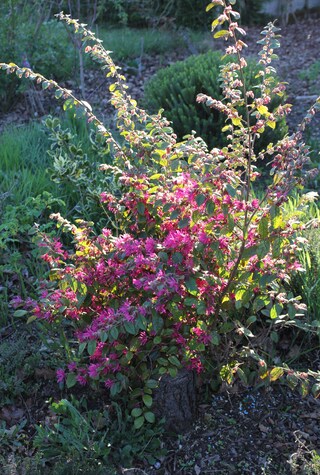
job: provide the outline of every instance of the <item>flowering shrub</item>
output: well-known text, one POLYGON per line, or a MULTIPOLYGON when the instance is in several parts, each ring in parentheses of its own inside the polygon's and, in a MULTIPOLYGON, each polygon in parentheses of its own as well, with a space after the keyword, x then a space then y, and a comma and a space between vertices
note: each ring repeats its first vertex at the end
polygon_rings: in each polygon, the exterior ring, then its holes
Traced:
POLYGON ((247 89, 243 81, 243 71, 247 64, 242 55, 244 31, 237 24, 238 14, 232 7, 235 1, 213 0, 208 7, 223 6, 223 12, 212 24, 214 28, 227 24, 214 35, 233 41, 226 51, 230 61, 220 70, 225 98, 223 102, 204 95, 197 96, 199 101, 224 113, 230 142, 226 148, 209 150, 203 140, 192 135, 179 144, 167 121, 161 115, 149 116, 128 94, 125 80, 101 44, 85 26, 60 13, 60 18, 72 26, 87 44, 86 52, 108 69, 114 83, 110 86, 111 100, 118 113, 118 127, 124 141, 119 143, 93 114, 89 105, 75 98, 71 92, 24 67, 1 64, 2 69, 36 80, 44 89, 54 89, 56 97, 66 99, 64 108, 76 107, 79 115, 84 114, 96 127, 114 160, 113 164, 100 167, 116 181, 101 194, 101 205, 110 218, 110 227, 95 235, 89 222, 70 223, 58 214, 53 215, 59 226, 73 236, 73 250, 65 250, 60 242, 42 235, 42 246, 47 248, 43 258, 52 268, 50 279, 34 311, 39 318, 62 324, 67 321, 72 325, 71 359, 67 369, 58 370, 58 381, 70 387, 77 383, 106 386, 112 397, 126 393, 136 428, 154 420, 152 392, 163 374, 174 376, 182 366, 199 373, 206 370, 212 375, 214 371, 230 384, 237 375, 246 383, 256 362, 259 376, 274 381, 286 372, 289 383, 296 385, 301 375, 302 387, 306 389, 305 374, 295 375, 284 366, 271 367, 263 356, 270 341, 276 341, 278 328, 295 322, 305 309, 298 299, 284 290, 291 273, 302 269, 296 257, 299 244, 296 231, 303 225, 283 218, 282 207, 293 187, 300 187, 309 151, 302 141, 302 132, 320 105, 320 99, 312 107, 296 133, 283 139, 256 157, 254 153, 254 141, 268 128, 275 129, 279 120, 290 111, 290 105, 281 105, 271 113, 268 107, 274 95, 283 93, 285 86, 274 79, 274 70, 270 63, 278 46, 277 29, 271 22, 262 33, 259 76, 261 80, 259 94, 247 89), (252 185, 259 176, 254 163, 258 158, 271 160, 273 181, 259 200, 253 195, 252 185), (244 106, 246 112, 243 117, 238 111, 244 106))

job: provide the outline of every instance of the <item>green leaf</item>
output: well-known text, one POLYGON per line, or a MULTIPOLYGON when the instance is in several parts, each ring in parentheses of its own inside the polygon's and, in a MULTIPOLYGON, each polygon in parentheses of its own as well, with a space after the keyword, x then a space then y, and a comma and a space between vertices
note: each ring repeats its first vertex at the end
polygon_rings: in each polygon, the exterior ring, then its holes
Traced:
POLYGON ((153 330, 157 333, 159 333, 163 327, 164 323, 162 318, 157 312, 153 312, 152 317, 152 326, 153 330))
POLYGON ((86 347, 87 346, 87 342, 83 342, 79 344, 79 348, 78 351, 79 355, 81 355, 86 347))
POLYGON ((242 301, 242 299, 246 291, 246 289, 241 289, 237 291, 235 295, 235 300, 238 301, 242 301))
POLYGON ((224 322, 220 327, 220 333, 227 333, 233 330, 234 328, 234 323, 230 322, 224 322))
POLYGON ((197 195, 195 200, 198 206, 201 206, 206 200, 206 196, 204 194, 201 194, 197 195))
POLYGON ((162 251, 161 250, 158 254, 159 258, 164 262, 167 262, 168 260, 168 254, 162 251))
POLYGON ((97 343, 95 340, 91 340, 88 342, 88 346, 87 349, 88 353, 90 356, 93 355, 96 349, 97 343))
POLYGON ((179 252, 177 252, 172 255, 172 260, 174 264, 179 264, 183 262, 183 255, 179 252))
POLYGON ((136 330, 135 327, 134 322, 129 321, 125 321, 124 323, 124 327, 127 332, 128 333, 132 335, 134 335, 136 334, 136 330))
POLYGON ((206 204, 206 211, 208 215, 212 215, 213 214, 215 209, 215 205, 213 201, 212 200, 208 200, 206 204))
POLYGON ((247 322, 248 326, 249 325, 252 323, 256 322, 257 318, 255 315, 253 315, 249 317, 246 322, 247 322))
POLYGON ((50 85, 50 82, 48 81, 43 81, 42 84, 42 88, 43 90, 47 89, 50 85))
POLYGON ((257 249, 257 256, 261 259, 267 255, 269 253, 270 249, 270 242, 266 240, 263 240, 259 245, 257 249))
POLYGON ((152 397, 148 394, 144 394, 142 400, 143 398, 143 402, 149 409, 152 405, 153 401, 152 397))
POLYGON ((176 367, 169 367, 169 369, 168 370, 171 377, 174 378, 177 376, 178 371, 176 367))
POLYGON ((170 356, 168 359, 171 364, 175 366, 180 367, 181 365, 181 364, 176 356, 170 356))
POLYGON ((57 90, 56 90, 55 94, 55 98, 58 99, 59 99, 63 96, 64 92, 64 91, 59 89, 57 90))
POLYGON ((66 384, 67 388, 69 388, 73 387, 76 383, 76 375, 73 373, 69 373, 67 376, 66 380, 66 384))
POLYGON ((137 204, 137 208, 138 214, 143 215, 144 215, 145 211, 145 204, 141 202, 140 202, 137 204))
POLYGON ((185 283, 187 289, 189 293, 193 295, 197 295, 198 293, 198 288, 196 282, 197 281, 193 278, 189 278, 185 283))
POLYGON ((196 309, 198 315, 205 315, 206 313, 206 305, 204 301, 199 301, 201 302, 198 302, 196 309))
POLYGON ((215 331, 214 330, 211 334, 211 341, 213 345, 218 346, 220 342, 220 338, 219 334, 215 331))
POLYGON ((145 420, 144 416, 141 416, 137 418, 134 421, 134 425, 135 429, 140 429, 143 425, 145 420))
POLYGON ((120 383, 119 381, 114 384, 113 385, 110 390, 110 394, 112 398, 113 397, 117 395, 117 394, 121 392, 122 387, 121 385, 121 381, 120 383))
POLYGON ((140 417, 142 413, 143 412, 141 408, 135 408, 131 411, 131 415, 135 418, 140 417))
POLYGON ((276 258, 280 257, 282 241, 281 242, 281 238, 276 238, 273 244, 272 249, 272 257, 276 258))
POLYGON ((198 301, 196 298, 190 297, 188 297, 184 299, 184 303, 186 306, 190 306, 197 305, 198 301))
POLYGON ((144 413, 144 416, 147 421, 147 422, 152 423, 156 422, 155 421, 155 414, 152 412, 149 411, 144 413))
POLYGON ((171 213, 170 218, 171 220, 176 219, 181 215, 181 211, 180 209, 176 209, 171 213))
POLYGON ((246 385, 248 384, 247 376, 246 375, 243 370, 239 367, 237 370, 237 373, 241 381, 246 385))
POLYGON ((27 310, 25 310, 19 309, 21 310, 16 310, 13 315, 15 317, 22 317, 29 313, 27 310))
POLYGON ((225 187, 226 190, 231 197, 236 197, 237 193, 236 189, 231 185, 228 183, 225 187))
POLYGON ((111 328, 110 333, 110 335, 114 341, 115 340, 118 338, 119 332, 117 328, 117 326, 116 328, 115 326, 111 328))
POLYGON ((183 219, 179 221, 178 226, 179 229, 182 229, 188 226, 190 221, 190 219, 188 218, 183 218, 183 219))
POLYGON ((148 388, 153 389, 157 388, 159 384, 158 381, 150 379, 146 381, 145 386, 148 388))
POLYGON ((315 383, 312 387, 312 393, 315 398, 318 398, 320 393, 320 383, 315 383))

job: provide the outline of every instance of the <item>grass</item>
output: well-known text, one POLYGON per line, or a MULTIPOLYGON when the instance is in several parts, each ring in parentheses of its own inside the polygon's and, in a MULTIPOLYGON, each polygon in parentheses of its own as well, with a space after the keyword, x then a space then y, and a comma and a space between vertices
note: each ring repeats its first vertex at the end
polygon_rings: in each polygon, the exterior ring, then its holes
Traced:
MULTIPOLYGON (((186 48, 186 42, 183 36, 179 32, 172 30, 139 29, 129 28, 117 28, 111 29, 101 28, 98 32, 99 37, 103 40, 104 47, 108 50, 113 51, 113 58, 117 61, 124 61, 137 58, 144 54, 165 54, 186 48)), ((195 45, 200 52, 209 48, 209 41, 210 37, 207 33, 195 32, 190 31, 188 34, 191 43, 195 45)))
POLYGON ((52 191, 56 188, 47 175, 45 171, 49 162, 46 152, 49 146, 49 142, 47 137, 44 132, 38 124, 29 124, 31 125, 9 130, 8 128, 0 137, 0 164, 1 168, 0 177, 0 187, 2 199, 11 204, 17 205, 30 196, 36 196, 44 191, 52 191))
POLYGON ((301 235, 308 240, 307 244, 302 245, 298 257, 305 271, 295 274, 292 279, 292 284, 294 292, 302 297, 302 301, 307 305, 309 321, 315 321, 320 322, 320 231, 319 227, 320 219, 320 211, 319 206, 316 201, 313 201, 313 194, 306 194, 306 195, 291 197, 284 206, 286 219, 295 219, 306 224, 306 229, 301 235))

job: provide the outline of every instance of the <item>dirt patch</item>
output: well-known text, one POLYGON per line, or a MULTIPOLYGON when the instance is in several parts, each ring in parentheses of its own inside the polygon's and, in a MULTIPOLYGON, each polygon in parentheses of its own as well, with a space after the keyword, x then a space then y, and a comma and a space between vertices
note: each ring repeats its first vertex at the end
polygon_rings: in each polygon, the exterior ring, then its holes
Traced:
POLYGON ((172 442, 169 454, 156 465, 157 469, 144 470, 150 475, 206 475, 210 474, 229 475, 280 475, 310 473, 320 473, 320 462, 318 466, 319 472, 303 471, 312 457, 320 447, 320 402, 312 397, 302 398, 299 394, 281 386, 256 390, 250 388, 233 395, 227 391, 213 396, 210 404, 205 404, 200 407, 200 416, 192 431, 172 442))

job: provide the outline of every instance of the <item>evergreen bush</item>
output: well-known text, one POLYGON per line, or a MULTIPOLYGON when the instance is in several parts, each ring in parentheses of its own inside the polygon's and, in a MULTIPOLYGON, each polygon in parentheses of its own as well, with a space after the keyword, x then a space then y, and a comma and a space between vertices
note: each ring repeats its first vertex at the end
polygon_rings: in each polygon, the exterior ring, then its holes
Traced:
MULTIPOLYGON (((183 61, 177 62, 166 68, 159 70, 145 85, 144 101, 146 107, 150 112, 155 113, 162 108, 168 120, 172 121, 173 128, 180 140, 193 130, 211 147, 224 147, 227 143, 227 133, 222 133, 225 122, 225 117, 223 113, 217 110, 211 110, 203 104, 196 102, 198 92, 223 100, 223 86, 219 80, 220 70, 227 60, 221 60, 221 53, 217 51, 191 57, 183 61)), ((279 139, 283 138, 287 131, 286 120, 284 116, 277 124, 276 128, 267 130, 256 142, 255 150, 259 151, 265 148, 271 142, 275 143, 279 139)), ((245 80, 248 88, 256 90, 256 95, 259 95, 257 87, 260 80, 257 76, 260 68, 254 58, 248 60, 248 65, 244 72, 245 80)), ((283 101, 283 92, 279 91, 278 95, 273 98, 269 110, 274 111, 283 101)), ((239 113, 244 114, 244 110, 242 106, 239 113)))

